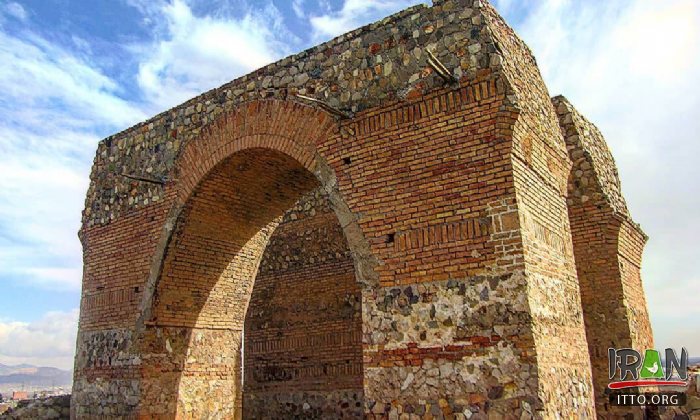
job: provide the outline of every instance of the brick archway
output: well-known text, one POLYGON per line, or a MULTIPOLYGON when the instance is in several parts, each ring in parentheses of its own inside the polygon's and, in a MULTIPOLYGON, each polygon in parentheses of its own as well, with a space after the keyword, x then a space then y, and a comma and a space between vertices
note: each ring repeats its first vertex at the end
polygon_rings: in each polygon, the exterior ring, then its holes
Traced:
MULTIPOLYGON (((331 218, 316 217, 312 225, 323 224, 324 232, 332 231, 335 243, 325 242, 326 246, 338 248, 343 254, 331 265, 310 264, 296 269, 297 287, 302 287, 306 276, 314 275, 323 288, 320 295, 297 293, 296 297, 312 300, 342 298, 343 292, 360 305, 360 285, 369 286, 373 277, 367 244, 352 214, 337 190, 336 182, 316 148, 317 144, 338 132, 337 121, 325 112, 291 101, 268 100, 248 103, 214 121, 201 134, 186 145, 177 160, 176 178, 170 187, 175 198, 152 267, 152 276, 145 291, 137 324, 135 350, 142 359, 138 413, 149 417, 170 416, 198 417, 209 416, 240 417, 242 413, 241 355, 244 322, 264 251, 281 221, 291 231, 303 229, 283 220, 286 211, 309 194, 318 194, 330 210, 331 218)), ((264 359, 275 356, 273 349, 245 344, 249 354, 255 352, 257 361, 247 362, 250 393, 246 409, 253 415, 263 408, 268 415, 295 414, 286 407, 290 401, 299 407, 299 414, 329 415, 362 412, 362 379, 361 314, 356 304, 350 314, 338 321, 330 314, 312 313, 308 306, 301 311, 326 333, 322 338, 293 325, 279 332, 274 339, 291 342, 286 351, 287 371, 293 371, 295 378, 272 378, 284 382, 283 391, 270 396, 256 372, 275 369, 264 359), (329 365, 335 372, 324 372, 324 388, 321 392, 312 380, 305 380, 309 370, 328 370, 329 365), (319 350, 327 349, 328 355, 316 362, 314 351, 299 349, 299 342, 305 338, 319 350), (316 406, 302 406, 307 401, 293 401, 302 394, 314 394, 316 406)), ((288 273, 262 274, 262 283, 274 284, 288 273)), ((309 252, 306 248, 313 245, 309 240, 297 241, 296 256, 309 252)), ((257 311, 269 312, 284 309, 267 307, 257 299, 257 311)))
POLYGON ((359 282, 366 284, 376 284, 377 280, 372 266, 376 263, 353 215, 338 191, 334 172, 323 159, 316 148, 319 142, 333 136, 339 136, 339 125, 337 120, 328 113, 298 102, 272 99, 245 103, 209 124, 195 137, 185 144, 175 160, 174 175, 168 184, 166 195, 173 201, 162 229, 150 268, 149 278, 139 309, 138 325, 142 326, 150 314, 155 286, 162 270, 167 247, 172 237, 177 221, 196 188, 215 167, 238 152, 254 149, 267 149, 287 156, 296 162, 299 171, 304 169, 314 176, 322 189, 326 192, 336 214, 341 221, 344 232, 351 239, 359 282))
POLYGON ((194 189, 211 170, 224 159, 239 151, 254 148, 266 148, 283 153, 294 159, 303 167, 312 173, 319 170, 317 144, 338 131, 338 122, 328 113, 292 100, 269 99, 248 102, 237 106, 235 110, 219 117, 203 129, 201 134, 187 143, 177 160, 178 186, 178 199, 181 203, 189 198, 194 189))

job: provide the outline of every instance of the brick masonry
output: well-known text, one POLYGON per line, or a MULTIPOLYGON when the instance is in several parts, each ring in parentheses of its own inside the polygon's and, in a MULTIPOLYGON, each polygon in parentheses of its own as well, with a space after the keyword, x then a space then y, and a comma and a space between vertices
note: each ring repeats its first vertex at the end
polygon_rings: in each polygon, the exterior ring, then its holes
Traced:
POLYGON ((245 322, 245 369, 243 413, 245 418, 287 418, 295 416, 333 418, 360 418, 363 411, 362 331, 361 290, 355 278, 352 257, 340 225, 323 190, 318 189, 306 195, 285 214, 266 247, 255 281, 245 322))
POLYGON ((555 97, 553 103, 559 117, 569 154, 573 164, 568 181, 568 210, 587 335, 599 412, 608 411, 604 394, 609 379, 606 371, 608 364, 607 351, 608 347, 644 349, 653 348, 653 337, 651 332, 641 280, 641 267, 642 251, 647 238, 638 225, 632 221, 622 194, 616 168, 612 157, 599 130, 572 107, 564 97, 555 97), (623 321, 611 323, 611 319, 623 321))
POLYGON ((653 343, 639 271, 645 236, 627 213, 612 158, 600 133, 563 98, 550 98, 530 51, 487 2, 480 0, 441 0, 429 7, 417 6, 246 75, 100 142, 97 150, 80 233, 85 263, 72 407, 74 417, 212 418, 267 417, 465 418, 478 417, 590 417, 606 415, 601 349, 608 343, 644 348, 653 343), (433 51, 457 81, 445 82, 426 62, 427 50, 433 51), (295 95, 313 96, 347 115, 344 119, 295 95))

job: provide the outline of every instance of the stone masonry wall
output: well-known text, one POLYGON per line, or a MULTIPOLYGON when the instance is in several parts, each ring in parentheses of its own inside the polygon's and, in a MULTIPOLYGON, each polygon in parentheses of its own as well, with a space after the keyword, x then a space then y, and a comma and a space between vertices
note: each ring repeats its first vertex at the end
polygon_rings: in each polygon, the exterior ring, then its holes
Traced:
POLYGON ((538 372, 544 416, 592 417, 592 387, 581 306, 567 214, 566 183, 570 164, 556 114, 551 104, 550 97, 533 57, 528 48, 506 24, 492 6, 487 6, 485 15, 497 44, 503 52, 503 67, 511 82, 513 93, 511 108, 517 117, 512 129, 514 181, 517 195, 517 221, 522 237, 530 312, 533 320, 538 372))
POLYGON ((13 420, 28 420, 32 419, 51 420, 66 420, 70 418, 70 407, 71 395, 61 395, 38 399, 22 401, 14 408, 9 410, 4 413, 0 414, 0 419, 13 420))

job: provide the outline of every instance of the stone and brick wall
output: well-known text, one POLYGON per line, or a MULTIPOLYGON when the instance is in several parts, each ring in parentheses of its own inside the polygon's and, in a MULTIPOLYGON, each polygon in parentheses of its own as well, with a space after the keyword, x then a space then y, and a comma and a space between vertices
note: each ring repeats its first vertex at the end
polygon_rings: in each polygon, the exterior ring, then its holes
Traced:
POLYGON ((66 420, 70 418, 70 409, 71 395, 61 395, 31 400, 25 400, 18 403, 17 406, 3 413, 0 413, 0 419, 11 420, 30 420, 34 419, 49 420, 66 420))
POLYGON ((621 192, 620 183, 613 158, 600 131, 580 114, 563 96, 553 98, 553 103, 558 115, 572 164, 568 179, 568 210, 587 337, 594 381, 598 413, 602 415, 610 410, 605 393, 608 382, 608 348, 634 348, 641 351, 653 347, 653 339, 641 279, 642 250, 647 237, 632 220, 621 192))
POLYGON ((503 53, 502 66, 513 90, 509 110, 513 124, 509 127, 513 145, 512 150, 513 174, 517 199, 518 221, 525 260, 524 268, 527 279, 529 311, 533 319, 533 333, 538 361, 537 365, 544 416, 549 417, 557 415, 568 417, 592 416, 590 365, 587 355, 579 288, 575 270, 566 205, 566 180, 570 164, 556 114, 551 104, 550 97, 533 57, 528 48, 506 24, 493 7, 485 7, 485 15, 497 44, 503 53))
POLYGON ((292 418, 296 416, 319 418, 359 418, 363 412, 363 397, 361 290, 355 278, 352 257, 341 227, 323 190, 318 189, 306 195, 287 212, 271 237, 263 256, 251 296, 245 322, 245 347, 243 412, 245 418, 292 418))
MULTIPOLYGON (((216 417, 357 416, 361 411, 366 418, 473 416, 594 417, 593 387, 601 384, 596 349, 605 341, 644 343, 651 337, 639 274, 643 235, 627 216, 621 217, 619 200, 608 200, 612 213, 590 213, 577 184, 615 182, 602 137, 593 136, 598 160, 586 158, 588 134, 581 134, 569 108, 551 101, 530 51, 487 2, 480 0, 441 0, 431 7, 417 6, 246 75, 100 142, 94 163, 81 232, 85 263, 72 409, 75 416, 216 417), (426 62, 427 50, 433 51, 456 80, 443 81, 426 62), (620 314, 621 325, 606 331, 599 315, 620 314), (605 281, 608 302, 599 305, 592 297, 605 281), (296 94, 316 97, 326 106, 300 100, 296 94), (347 115, 346 119, 328 112, 327 106, 347 115), (587 171, 587 165, 603 165, 605 170, 587 171), (591 245, 604 254, 588 256, 591 245)), ((601 198, 619 192, 619 185, 603 190, 601 198)))

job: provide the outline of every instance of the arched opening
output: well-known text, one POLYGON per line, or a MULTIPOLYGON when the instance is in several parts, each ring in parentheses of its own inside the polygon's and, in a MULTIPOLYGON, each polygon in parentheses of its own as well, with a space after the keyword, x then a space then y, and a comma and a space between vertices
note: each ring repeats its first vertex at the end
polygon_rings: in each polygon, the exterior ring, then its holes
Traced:
POLYGON ((249 148, 234 153, 214 166, 195 187, 180 213, 165 253, 159 278, 155 286, 150 315, 145 321, 139 342, 142 358, 141 413, 152 417, 167 416, 240 418, 245 413, 247 417, 277 417, 282 414, 325 415, 362 409, 362 363, 360 291, 355 275, 350 248, 328 198, 315 175, 290 156, 270 148, 249 148))

